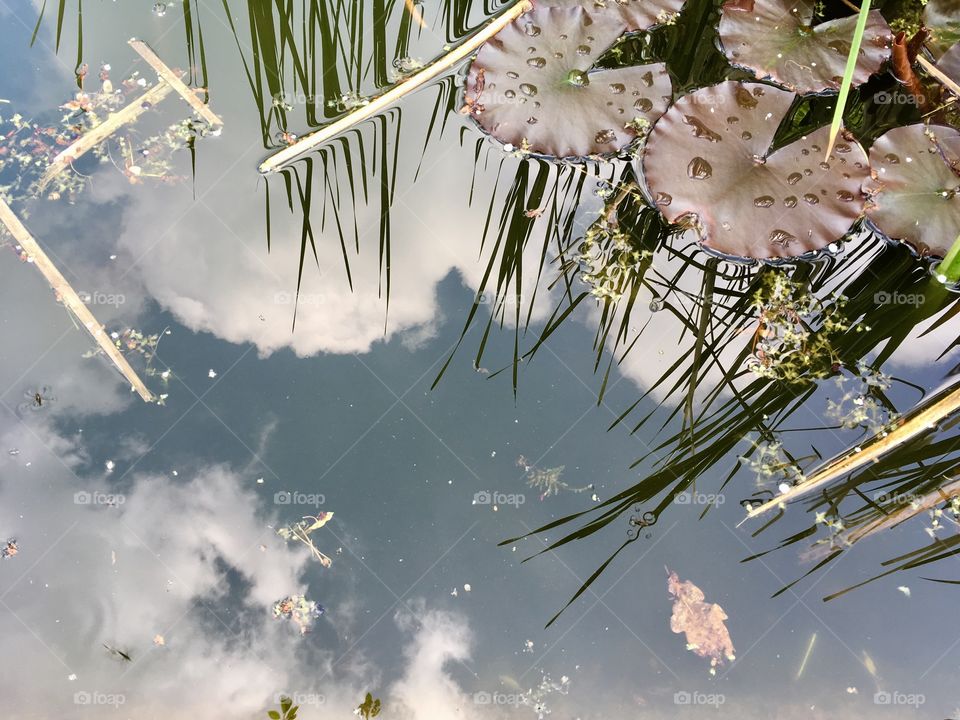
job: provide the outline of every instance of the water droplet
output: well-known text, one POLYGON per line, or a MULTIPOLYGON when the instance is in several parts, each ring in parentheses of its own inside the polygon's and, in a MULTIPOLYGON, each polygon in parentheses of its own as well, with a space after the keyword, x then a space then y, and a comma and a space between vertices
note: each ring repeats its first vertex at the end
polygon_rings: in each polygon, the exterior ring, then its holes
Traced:
POLYGON ((527 23, 524 27, 524 32, 529 36, 534 37, 538 36, 541 32, 541 28, 533 23, 527 23))
POLYGON ((620 83, 614 83, 609 85, 610 91, 614 94, 621 94, 625 92, 625 85, 620 83))
POLYGON ((656 204, 666 206, 670 205, 672 202, 672 196, 666 193, 662 192, 658 192, 656 195, 656 204))
POLYGON ((772 196, 766 195, 765 195, 754 198, 754 206, 762 208, 768 208, 774 205, 775 200, 772 196))
POLYGON ((578 69, 574 69, 569 72, 567 76, 567 82, 575 86, 582 87, 589 85, 589 78, 586 72, 578 69))
POLYGON ((655 298, 650 301, 649 306, 649 310, 652 312, 657 312, 661 310, 663 306, 662 302, 657 298, 655 298))
POLYGON ((811 205, 818 205, 819 201, 818 197, 814 194, 810 193, 803 194, 804 201, 811 205))
POLYGON ((741 133, 741 137, 744 141, 748 141, 752 139, 752 135, 753 134, 748 131, 744 131, 741 133))
POLYGON ((837 143, 834 149, 836 153, 841 154, 851 153, 851 146, 845 143, 837 143))
POLYGON ((803 156, 807 156, 810 154, 810 150, 805 148, 803 148, 802 150, 801 148, 801 153, 803 156))
POLYGON ((653 108, 653 102, 646 98, 641 98, 636 100, 634 104, 634 108, 642 112, 650 112, 653 108))
POLYGON ((505 97, 509 99, 513 99, 516 95, 515 91, 509 89, 504 92, 505 97))
POLYGON ((538 90, 536 86, 528 83, 523 83, 519 86, 521 91, 522 92, 529 97, 533 97, 537 95, 538 90))
POLYGON ((739 118, 736 116, 730 116, 726 118, 726 122, 729 124, 734 124, 739 122, 739 118))
POLYGON ((518 73, 517 73, 513 71, 508 71, 506 74, 509 78, 513 79, 517 79, 519 77, 518 73))
POLYGON ((595 142, 599 144, 604 144, 612 142, 616 139, 616 132, 612 129, 605 129, 598 132, 595 136, 595 142))
POLYGON ((736 101, 741 107, 749 109, 754 108, 758 105, 758 100, 745 88, 741 85, 737 85, 735 92, 735 97, 736 101))
POLYGON ((787 182, 791 185, 796 185, 802 178, 802 174, 795 172, 790 174, 787 178, 787 182))
POLYGON ((712 175, 712 167, 707 160, 701 157, 697 156, 692 159, 688 165, 687 170, 688 177, 692 179, 709 179, 712 175))
POLYGON ((704 123, 695 116, 685 115, 684 122, 693 128, 693 135, 695 137, 707 140, 711 142, 718 142, 722 140, 721 136, 707 127, 704 123))
POLYGON ((546 63, 546 59, 542 57, 536 56, 538 57, 527 58, 527 64, 532 67, 536 68, 540 68, 544 67, 546 63))
POLYGON ((584 56, 588 55, 592 52, 590 46, 586 45, 579 45, 576 49, 577 54, 584 56))
POLYGON ((831 168, 830 167, 829 163, 825 162, 819 162, 819 167, 824 170, 828 170, 831 168))
POLYGON ((562 59, 563 57, 563 53, 561 52, 554 52, 553 55, 554 58, 558 59, 562 59))
POLYGON ((812 170, 808 168, 805 168, 804 170, 804 174, 807 176, 811 176, 812 174, 812 170))
POLYGON ((774 229, 769 236, 769 243, 787 247, 792 242, 797 240, 797 238, 785 230, 779 229, 774 229))
POLYGON ((654 83, 653 74, 652 72, 648 71, 641 76, 641 79, 647 87, 652 87, 654 83))
POLYGON ((535 124, 539 121, 536 117, 532 116, 527 119, 527 123, 531 125, 535 124))
POLYGON ((850 202, 854 200, 854 195, 850 192, 846 190, 839 190, 836 194, 837 199, 843 202, 850 202))
POLYGON ((166 14, 167 6, 165 2, 156 2, 153 6, 153 14, 158 17, 162 17, 166 14))
POLYGON ((784 205, 788 208, 794 208, 798 204, 798 200, 796 196, 789 196, 783 199, 784 205))
POLYGON ((900 160, 899 156, 893 153, 888 153, 884 158, 885 161, 890 164, 899 164, 900 160))

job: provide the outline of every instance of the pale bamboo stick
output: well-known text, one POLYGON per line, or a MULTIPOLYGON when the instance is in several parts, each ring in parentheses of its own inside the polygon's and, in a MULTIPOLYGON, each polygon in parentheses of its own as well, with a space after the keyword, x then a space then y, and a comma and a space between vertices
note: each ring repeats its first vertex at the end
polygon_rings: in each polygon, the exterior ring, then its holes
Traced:
POLYGON ((2 198, 0 198, 0 220, 14 237, 62 300, 63 304, 76 316, 106 354, 144 401, 149 402, 153 401, 153 396, 106 332, 20 220, 2 198))
POLYGON ((223 125, 222 120, 204 103, 199 99, 192 89, 181 80, 180 76, 168 67, 145 42, 134 38, 127 42, 158 74, 164 80, 203 118, 212 125, 223 125))
POLYGON ((110 116, 62 151, 55 157, 44 173, 39 182, 39 192, 43 190, 51 180, 68 166, 105 140, 123 125, 133 122, 153 104, 160 102, 172 91, 171 85, 164 83, 159 83, 148 91, 120 110, 110 116))
POLYGON ((958 96, 960 96, 960 86, 938 68, 923 57, 918 54, 917 59, 921 66, 930 74, 958 96))
POLYGON ((273 172, 304 153, 320 145, 359 123, 377 114, 406 95, 445 72, 465 59, 482 45, 532 7, 530 0, 520 0, 491 22, 484 28, 464 43, 368 103, 336 121, 303 137, 295 143, 281 150, 260 164, 259 170, 263 175, 273 172))
POLYGON ((912 411, 900 425, 885 435, 875 435, 857 450, 848 451, 828 461, 804 481, 792 487, 788 491, 761 505, 748 511, 747 519, 755 517, 801 496, 871 462, 875 461, 891 450, 906 443, 933 428, 945 418, 960 410, 960 388, 948 389, 939 392, 940 397, 925 407, 912 411))

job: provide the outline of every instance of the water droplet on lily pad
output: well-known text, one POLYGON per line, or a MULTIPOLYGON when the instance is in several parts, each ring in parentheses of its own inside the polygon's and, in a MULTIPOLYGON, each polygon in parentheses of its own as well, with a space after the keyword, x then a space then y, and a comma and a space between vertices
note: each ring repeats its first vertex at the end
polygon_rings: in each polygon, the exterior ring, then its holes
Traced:
POLYGON ((761 208, 768 208, 774 206, 775 200, 772 196, 768 195, 765 195, 754 198, 754 205, 761 208))
POLYGON ((708 179, 712 177, 713 169, 709 162, 702 157, 696 156, 690 162, 687 167, 687 175, 692 179, 708 179))
POLYGON ((520 88, 521 92, 530 97, 536 96, 538 91, 537 86, 527 83, 521 83, 520 88))
POLYGON ((616 132, 612 129, 605 129, 598 132, 595 137, 595 142, 599 144, 606 144, 612 142, 616 139, 616 132))
POLYGON ((589 85, 589 78, 587 72, 578 69, 574 69, 569 72, 567 76, 567 81, 572 85, 582 87, 589 85))
POLYGON ((538 56, 527 59, 527 65, 537 68, 543 68, 546 64, 546 59, 538 56))
POLYGON ((802 174, 795 172, 790 174, 787 178, 787 182, 791 185, 796 185, 802 178, 802 174))

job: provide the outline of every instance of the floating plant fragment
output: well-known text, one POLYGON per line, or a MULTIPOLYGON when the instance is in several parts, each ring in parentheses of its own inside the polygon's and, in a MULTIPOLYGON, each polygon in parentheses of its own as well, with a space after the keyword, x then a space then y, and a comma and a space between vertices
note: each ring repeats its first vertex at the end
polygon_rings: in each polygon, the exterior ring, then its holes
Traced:
POLYGON ((605 13, 615 14, 621 17, 630 31, 645 30, 657 24, 670 24, 678 15, 686 0, 540 0, 538 7, 553 7, 564 8, 581 6, 595 16, 605 13))
POLYGON ((15 556, 20 551, 16 540, 12 539, 7 541, 4 547, 0 551, 0 559, 4 559, 15 556))
MULTIPOLYGON (((756 0, 751 2, 729 3, 725 5, 719 26, 720 40, 731 63, 753 69, 761 79, 768 77, 780 84, 801 94, 839 89, 843 76, 857 20, 856 16, 837 19, 811 26, 814 14, 814 5, 803 0, 756 0)), ((879 12, 873 9, 869 15, 853 80, 854 85, 862 84, 877 71, 889 56, 892 37, 891 30, 879 12)))
POLYGON ((748 258, 765 259, 796 256, 819 250, 843 236, 862 211, 861 183, 868 177, 867 157, 858 143, 841 139, 826 162, 822 156, 830 130, 825 127, 771 153, 771 144, 780 123, 795 98, 793 93, 757 83, 724 82, 681 97, 653 127, 644 150, 642 177, 646 178, 650 194, 669 222, 696 215, 702 244, 715 252, 748 258))
POLYGON ((332 564, 332 559, 319 550, 309 536, 313 532, 321 528, 331 519, 334 512, 320 512, 317 516, 306 516, 296 523, 278 529, 277 534, 288 542, 292 540, 301 542, 309 549, 311 553, 323 566, 329 568, 332 564))
POLYGON ((283 618, 289 620, 298 626, 301 635, 306 634, 312 626, 314 620, 318 618, 324 613, 324 609, 315 602, 307 600, 304 595, 292 595, 276 603, 273 608, 273 614, 275 618, 283 618))
POLYGON ((512 23, 481 47, 469 70, 465 90, 465 109, 485 131, 507 146, 528 152, 562 158, 617 153, 665 111, 673 90, 664 63, 605 70, 590 70, 599 57, 628 29, 623 20, 614 14, 589 13, 581 7, 561 8, 538 7, 512 23))
POLYGON ((960 233, 960 132, 944 126, 916 124, 891 130, 875 141, 869 153, 874 175, 864 183, 863 190, 873 198, 867 206, 867 217, 887 236, 904 241, 921 253, 943 257, 960 233))
POLYGON ((690 581, 681 581, 676 573, 668 570, 668 591, 673 597, 673 609, 671 619, 671 630, 675 633, 686 633, 687 647, 700 657, 709 658, 711 662, 710 674, 715 674, 717 665, 722 665, 725 660, 733 661, 735 650, 724 620, 729 618, 719 605, 705 602, 705 594, 690 581))

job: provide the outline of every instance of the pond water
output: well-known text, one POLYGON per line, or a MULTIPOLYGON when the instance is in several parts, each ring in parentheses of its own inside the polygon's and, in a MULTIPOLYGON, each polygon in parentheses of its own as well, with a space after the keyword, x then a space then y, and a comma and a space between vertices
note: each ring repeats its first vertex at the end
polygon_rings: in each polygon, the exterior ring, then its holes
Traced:
MULTIPOLYGON (((832 488, 745 523, 744 501, 774 498, 822 460, 862 443, 954 376, 957 301, 912 253, 863 225, 830 255, 772 268, 731 262, 700 251, 691 232, 667 232, 652 210, 627 197, 617 215, 641 258, 624 296, 608 305, 590 295, 580 253, 628 171, 625 161, 561 165, 503 150, 460 112, 462 72, 449 74, 277 174, 261 177, 256 166, 289 139, 338 116, 353 94, 367 96, 476 31, 500 6, 473 2, 84 2, 0 0, 0 120, 63 129, 83 62, 87 91, 124 87, 128 103, 157 75, 127 42, 139 37, 193 86, 224 123, 219 132, 155 137, 192 116, 176 93, 152 105, 34 199, 15 194, 36 167, 27 163, 0 175, 8 202, 160 402, 143 403, 8 235, 0 260, 0 540, 9 543, 0 564, 1 709, 3 718, 264 718, 290 695, 303 719, 349 717, 370 692, 386 718, 846 718, 957 717, 960 636, 950 621, 957 597, 957 569, 949 490, 903 523, 851 543, 848 537, 891 509, 915 506, 955 477, 956 429, 948 417, 832 488), (712 662, 671 628, 671 570, 721 607, 736 656, 712 662), (754 352, 775 324, 798 332, 814 327, 807 365, 787 368, 754 352), (303 633, 278 603, 301 594, 316 604, 303 633), (323 527, 285 541, 276 531, 305 519, 323 527), (898 569, 925 547, 937 561, 898 569), (752 305, 757 287, 786 301, 752 305)), ((675 93, 750 74, 730 67, 715 43, 718 5, 689 1, 679 21, 629 45, 612 65, 668 59, 675 93)), ((887 129, 917 119, 917 108, 870 102, 896 82, 886 73, 855 92, 847 123, 866 146, 887 129)), ((829 96, 796 105, 777 138, 783 144, 830 119, 829 96)), ((685 598, 680 604, 698 627, 723 632, 685 598)))

